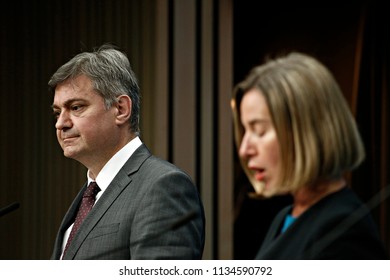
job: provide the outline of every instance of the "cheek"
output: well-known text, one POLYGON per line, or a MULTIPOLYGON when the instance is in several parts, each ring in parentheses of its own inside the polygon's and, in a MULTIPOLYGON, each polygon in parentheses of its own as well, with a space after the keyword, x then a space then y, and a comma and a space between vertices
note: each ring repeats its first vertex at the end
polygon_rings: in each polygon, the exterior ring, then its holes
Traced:
POLYGON ((280 156, 279 151, 277 147, 275 147, 271 155, 270 161, 271 161, 274 168, 278 168, 280 164, 280 156))
POLYGON ((268 155, 268 159, 270 163, 274 168, 279 166, 280 162, 280 150, 278 142, 275 136, 274 138, 270 139, 270 141, 267 146, 267 149, 269 153, 268 155))
POLYGON ((56 136, 59 143, 61 142, 61 131, 56 129, 56 136))
POLYGON ((79 123, 77 127, 78 131, 83 135, 84 140, 88 142, 102 143, 115 136, 115 125, 112 121, 105 118, 100 118, 92 120, 92 119, 85 122, 79 123))
POLYGON ((85 140, 92 139, 96 139, 106 137, 104 136, 108 133, 104 131, 104 126, 95 122, 88 122, 84 123, 80 123, 78 127, 77 128, 78 130, 85 140))

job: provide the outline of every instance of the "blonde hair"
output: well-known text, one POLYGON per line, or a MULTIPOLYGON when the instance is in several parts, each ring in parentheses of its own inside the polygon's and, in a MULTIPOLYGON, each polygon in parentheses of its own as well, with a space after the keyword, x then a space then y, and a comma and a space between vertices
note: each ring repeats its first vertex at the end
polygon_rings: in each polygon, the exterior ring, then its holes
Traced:
MULTIPOLYGON (((328 69, 316 59, 307 55, 295 52, 268 62, 252 69, 247 78, 236 86, 232 103, 235 131, 236 147, 240 147, 244 132, 240 118, 240 105, 243 95, 251 89, 257 89, 264 95, 279 142, 281 154, 282 175, 280 179, 280 193, 291 193, 304 186, 311 186, 323 180, 328 180, 342 176, 344 172, 352 170, 360 164, 365 158, 364 147, 353 116, 336 80, 328 69)), ((242 161, 243 167, 253 185, 259 184, 253 177, 242 161)))

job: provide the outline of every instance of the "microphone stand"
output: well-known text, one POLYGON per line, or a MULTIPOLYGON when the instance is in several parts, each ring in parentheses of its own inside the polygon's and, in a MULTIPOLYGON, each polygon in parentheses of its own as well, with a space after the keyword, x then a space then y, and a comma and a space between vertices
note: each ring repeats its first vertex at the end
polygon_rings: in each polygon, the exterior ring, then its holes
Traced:
POLYGON ((0 217, 5 215, 19 208, 20 207, 20 203, 19 202, 15 202, 1 209, 0 210, 0 217))

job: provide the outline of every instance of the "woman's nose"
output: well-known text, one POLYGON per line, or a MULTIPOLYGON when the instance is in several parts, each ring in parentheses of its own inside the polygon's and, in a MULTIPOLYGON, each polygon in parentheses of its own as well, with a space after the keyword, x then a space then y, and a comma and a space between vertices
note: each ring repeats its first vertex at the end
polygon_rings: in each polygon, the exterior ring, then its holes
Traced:
POLYGON ((242 158, 247 158, 254 153, 253 145, 251 142, 251 138, 249 133, 245 133, 240 146, 239 151, 239 156, 242 158))

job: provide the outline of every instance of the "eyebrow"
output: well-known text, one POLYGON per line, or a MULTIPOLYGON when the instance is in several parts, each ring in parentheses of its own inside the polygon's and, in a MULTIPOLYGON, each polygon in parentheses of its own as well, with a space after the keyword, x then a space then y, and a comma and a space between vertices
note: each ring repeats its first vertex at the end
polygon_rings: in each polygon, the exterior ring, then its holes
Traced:
POLYGON ((268 123, 271 121, 268 119, 255 119, 251 120, 247 123, 251 126, 256 125, 254 124, 259 124, 268 123))

